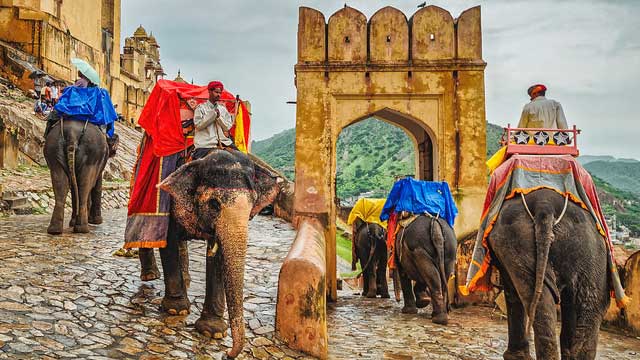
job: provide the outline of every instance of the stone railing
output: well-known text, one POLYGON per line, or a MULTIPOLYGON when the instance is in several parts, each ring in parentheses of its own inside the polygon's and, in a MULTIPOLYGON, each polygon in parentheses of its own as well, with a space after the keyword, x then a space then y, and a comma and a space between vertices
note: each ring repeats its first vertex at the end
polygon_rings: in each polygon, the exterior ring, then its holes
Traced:
POLYGON ((318 358, 326 359, 328 355, 328 339, 326 317, 326 272, 324 227, 315 219, 303 218, 299 221, 298 233, 290 250, 282 265, 279 277, 276 313, 276 335, 291 348, 303 351, 318 358))

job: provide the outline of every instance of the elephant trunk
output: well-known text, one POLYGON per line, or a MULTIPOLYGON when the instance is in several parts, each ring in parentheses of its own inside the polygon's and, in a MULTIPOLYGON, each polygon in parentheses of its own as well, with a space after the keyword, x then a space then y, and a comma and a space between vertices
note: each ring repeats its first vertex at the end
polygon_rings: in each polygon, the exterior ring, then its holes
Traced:
POLYGON ((533 325, 536 313, 536 308, 543 290, 544 280, 546 273, 546 269, 550 247, 554 239, 553 227, 554 219, 554 209, 552 205, 547 202, 536 207, 536 215, 534 220, 535 238, 536 256, 535 283, 533 296, 528 311, 528 317, 525 328, 528 338, 530 333, 530 327, 533 325))
POLYGON ((251 208, 248 197, 239 195, 234 203, 227 207, 222 209, 216 228, 217 237, 221 248, 224 267, 224 285, 233 345, 226 355, 233 358, 239 355, 243 348, 245 339, 245 331, 243 313, 243 284, 248 232, 248 221, 251 208))

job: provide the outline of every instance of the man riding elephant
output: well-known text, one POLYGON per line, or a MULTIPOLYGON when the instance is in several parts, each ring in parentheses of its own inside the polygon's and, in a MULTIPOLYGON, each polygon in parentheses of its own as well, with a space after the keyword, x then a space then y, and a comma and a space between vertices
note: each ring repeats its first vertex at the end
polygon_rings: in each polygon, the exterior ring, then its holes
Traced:
MULTIPOLYGON (((207 240, 206 279, 206 295, 202 313, 195 325, 197 330, 208 336, 217 338, 225 336, 227 325, 224 320, 225 294, 234 344, 229 354, 234 357, 241 351, 244 338, 244 326, 242 315, 242 286, 246 248, 248 220, 260 209, 273 201, 279 189, 274 175, 253 162, 248 155, 231 148, 211 148, 199 159, 186 163, 186 154, 193 140, 188 134, 185 140, 183 128, 197 100, 211 99, 213 92, 219 93, 222 89, 210 86, 204 87, 161 80, 153 90, 138 122, 145 130, 145 139, 140 148, 129 206, 129 213, 125 235, 125 248, 140 248, 141 278, 147 281, 158 277, 152 248, 159 248, 164 272, 165 293, 161 306, 169 314, 187 314, 190 310, 190 303, 187 296, 186 241, 193 238, 207 240)), ((204 120, 215 122, 216 116, 204 120)))
POLYGON ((529 329, 534 329, 536 359, 559 359, 556 332, 556 306, 560 304, 562 320, 560 339, 561 359, 595 359, 599 328, 610 301, 610 292, 614 293, 619 307, 625 306, 627 299, 618 277, 607 227, 600 208, 595 187, 588 172, 571 156, 526 156, 514 155, 494 172, 491 179, 466 285, 460 289, 464 296, 470 291, 491 289, 491 269, 493 265, 499 269, 507 304, 509 341, 503 358, 529 360, 529 329))
POLYGON ((47 232, 51 234, 61 234, 63 230, 64 206, 66 200, 67 192, 71 189, 73 211, 70 223, 75 232, 85 233, 89 231, 88 223, 97 224, 102 223, 101 206, 102 174, 108 158, 114 155, 118 140, 113 133, 113 124, 117 116, 107 90, 96 87, 87 88, 67 87, 50 115, 45 133, 44 155, 50 170, 55 199, 55 206, 47 232), (105 137, 102 126, 108 129, 105 137))

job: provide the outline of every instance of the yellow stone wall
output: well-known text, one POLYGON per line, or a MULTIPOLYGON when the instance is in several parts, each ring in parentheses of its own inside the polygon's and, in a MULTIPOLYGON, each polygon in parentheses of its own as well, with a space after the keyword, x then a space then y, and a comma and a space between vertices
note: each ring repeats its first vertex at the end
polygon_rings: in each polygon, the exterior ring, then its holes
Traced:
POLYGON ((460 211, 455 228, 459 236, 477 228, 486 189, 484 75, 486 63, 482 60, 481 43, 480 8, 476 7, 463 12, 456 20, 445 10, 431 5, 417 11, 409 21, 403 13, 391 7, 385 7, 374 14, 369 21, 359 10, 348 7, 339 10, 326 21, 323 14, 311 8, 301 7, 299 13, 298 44, 298 62, 295 68, 297 92, 295 213, 299 216, 314 216, 326 226, 327 252, 327 287, 330 299, 336 298, 335 269, 335 204, 336 144, 338 136, 344 127, 371 116, 397 125, 405 130, 417 145, 429 139, 433 146, 433 158, 418 157, 416 161, 420 168, 431 166, 434 170, 432 180, 447 181, 450 185, 460 211))

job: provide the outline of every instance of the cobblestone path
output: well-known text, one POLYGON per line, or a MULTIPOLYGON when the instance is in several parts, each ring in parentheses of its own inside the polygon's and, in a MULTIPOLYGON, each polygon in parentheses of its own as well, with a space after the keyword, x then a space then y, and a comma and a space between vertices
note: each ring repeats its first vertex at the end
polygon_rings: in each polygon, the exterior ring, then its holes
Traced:
MULTIPOLYGON (((192 305, 189 316, 166 316, 158 311, 163 291, 163 280, 144 283, 139 280, 138 258, 115 257, 111 254, 122 245, 126 214, 125 210, 106 211, 104 224, 92 228, 91 234, 66 234, 56 237, 45 234, 50 216, 23 216, 0 219, 0 358, 9 359, 87 358, 176 359, 220 359, 231 344, 230 335, 222 340, 210 340, 198 334, 193 325, 200 314, 204 298, 205 244, 196 240, 190 243, 190 264, 192 280, 189 295, 192 305)), ((298 358, 303 356, 273 340, 277 281, 280 266, 296 233, 290 225, 282 220, 258 216, 251 222, 248 255, 245 283, 245 316, 248 342, 240 359, 298 358)))
MULTIPOLYGON (((431 323, 430 317, 431 307, 420 309, 418 315, 401 314, 402 302, 398 303, 393 299, 366 299, 351 291, 343 291, 338 294, 340 300, 335 304, 329 304, 330 309, 328 317, 330 349, 333 359, 386 359, 407 360, 411 359, 464 360, 502 360, 502 354, 507 348, 507 321, 490 308, 474 306, 451 310, 449 324, 445 327, 431 323)), ((625 360, 640 359, 640 339, 612 333, 601 330, 599 340, 598 359, 625 360)))
MULTIPOLYGON (((204 291, 204 243, 190 242, 192 284, 189 293, 192 303, 191 314, 185 317, 164 315, 158 310, 163 288, 162 280, 144 283, 138 279, 138 259, 115 257, 110 254, 121 246, 126 215, 124 209, 105 213, 105 223, 92 229, 90 234, 65 234, 59 238, 45 234, 49 216, 25 216, 0 219, 0 358, 13 359, 50 358, 220 359, 231 344, 230 337, 220 340, 210 340, 199 335, 193 325, 202 307, 204 291)), ((401 305, 393 300, 364 299, 350 291, 341 291, 339 302, 329 305, 330 359, 499 359, 506 346, 506 321, 491 315, 491 309, 476 307, 454 310, 448 327, 434 326, 425 314, 400 315, 401 305)), ((250 224, 250 244, 246 271, 245 308, 248 342, 240 358, 248 359, 305 358, 300 353, 291 350, 273 338, 278 271, 295 235, 291 226, 281 220, 257 216, 250 224)), ((601 359, 639 359, 640 340, 602 331, 599 350, 601 359)))

